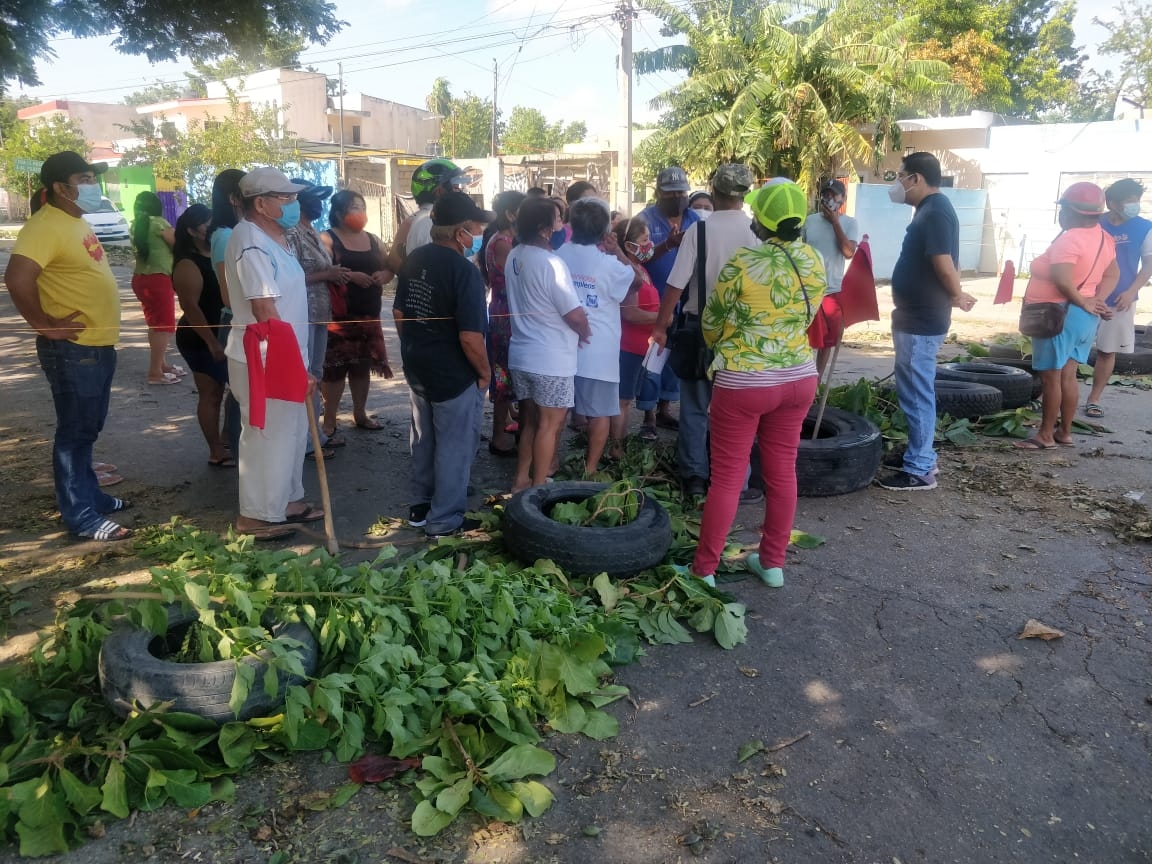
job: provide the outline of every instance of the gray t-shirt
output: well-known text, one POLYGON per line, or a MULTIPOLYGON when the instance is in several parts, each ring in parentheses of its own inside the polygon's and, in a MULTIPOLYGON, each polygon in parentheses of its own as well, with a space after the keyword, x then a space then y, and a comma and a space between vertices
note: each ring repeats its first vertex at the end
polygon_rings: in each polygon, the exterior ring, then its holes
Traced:
MULTIPOLYGON (((811 214, 805 222, 803 230, 803 239, 820 253, 824 261, 827 280, 826 294, 833 294, 841 291, 847 260, 842 254, 838 246, 833 225, 820 214, 811 214)), ((840 223, 846 237, 853 242, 858 242, 860 236, 856 218, 840 215, 840 223)))

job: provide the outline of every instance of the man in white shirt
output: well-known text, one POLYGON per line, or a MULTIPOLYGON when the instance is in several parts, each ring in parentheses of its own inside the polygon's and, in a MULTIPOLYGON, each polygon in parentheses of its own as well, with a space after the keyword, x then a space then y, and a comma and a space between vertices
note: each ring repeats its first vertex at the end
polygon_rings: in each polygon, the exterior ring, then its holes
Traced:
POLYGON ((411 183, 412 194, 419 208, 416 212, 404 219, 399 228, 387 258, 387 266, 394 272, 398 273, 406 257, 418 248, 431 242, 432 222, 430 216, 434 204, 439 197, 450 191, 459 191, 468 184, 468 179, 462 170, 450 160, 438 158, 425 161, 413 171, 411 183))
POLYGON ((828 361, 842 334, 843 318, 840 295, 846 264, 854 255, 858 244, 859 231, 856 219, 840 214, 846 200, 846 187, 838 180, 833 179, 826 182, 821 188, 818 212, 821 218, 806 220, 802 236, 803 240, 817 250, 823 258, 827 277, 827 289, 820 309, 809 332, 809 343, 817 352, 817 367, 819 375, 823 376, 828 361))
MULTIPOLYGON (((662 299, 658 318, 653 330, 652 341, 663 347, 667 346, 667 332, 685 289, 689 294, 684 311, 687 317, 697 318, 717 280, 721 270, 740 248, 761 245, 752 231, 750 218, 743 212, 744 197, 756 181, 750 169, 743 164, 726 164, 718 167, 712 179, 714 211, 706 222, 695 223, 685 232, 662 299), (704 286, 699 286, 696 272, 698 232, 706 223, 705 238, 704 286)), ((678 466, 687 494, 705 495, 710 474, 707 444, 708 434, 708 410, 711 398, 711 382, 707 380, 691 381, 681 380, 681 400, 678 439, 678 466)))

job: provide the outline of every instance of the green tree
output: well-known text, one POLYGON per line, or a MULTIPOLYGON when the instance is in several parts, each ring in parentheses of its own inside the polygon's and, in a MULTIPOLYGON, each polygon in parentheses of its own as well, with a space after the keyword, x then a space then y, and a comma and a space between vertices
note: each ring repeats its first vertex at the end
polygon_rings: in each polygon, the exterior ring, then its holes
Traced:
POLYGON ((200 96, 207 95, 207 83, 234 78, 240 78, 267 69, 290 68, 296 69, 301 67, 299 56, 308 44, 304 38, 292 33, 280 33, 255 46, 243 47, 214 61, 198 58, 192 59, 193 72, 185 73, 192 90, 200 96))
POLYGON ((335 5, 327 0, 159 0, 66 0, 18 0, 15 4, 7 3, 0 21, 0 83, 14 79, 30 85, 40 84, 36 72, 36 60, 55 57, 48 40, 64 32, 83 37, 117 34, 112 46, 123 53, 146 56, 152 62, 177 59, 182 56, 209 59, 242 52, 292 33, 307 42, 325 44, 346 24, 335 17, 335 5))
MULTIPOLYGON (((493 107, 492 102, 469 92, 458 98, 452 95, 450 82, 443 78, 434 80, 432 91, 425 99, 427 109, 441 117, 441 151, 447 158, 479 158, 489 155, 493 107)), ((502 125, 497 112, 497 134, 499 139, 502 130, 502 125)))
POLYGON ((10 129, 5 131, 4 145, 0 150, 0 169, 3 173, 6 187, 11 190, 23 192, 39 187, 39 171, 30 173, 16 170, 15 163, 17 159, 24 159, 42 161, 51 155, 68 149, 86 155, 91 147, 78 123, 56 114, 46 122, 33 124, 18 120, 10 129))
POLYGON ((191 121, 188 131, 182 132, 161 118, 159 126, 154 126, 146 119, 130 127, 127 131, 145 142, 125 154, 122 164, 151 164, 158 179, 186 183, 190 199, 208 200, 215 174, 226 168, 248 168, 263 164, 281 168, 297 159, 295 141, 290 131, 279 122, 275 106, 255 107, 239 101, 235 94, 229 94, 230 110, 228 116, 203 122, 191 121))
POLYGON ((1112 102, 1119 94, 1141 106, 1147 106, 1152 98, 1152 3, 1142 3, 1137 0, 1122 0, 1115 8, 1115 21, 1107 21, 1094 17, 1094 23, 1107 29, 1110 36, 1098 47, 1101 53, 1116 57, 1119 62, 1118 79, 1112 90, 1112 102))
POLYGON ((133 106, 150 105, 179 99, 185 90, 179 85, 157 80, 154 84, 131 93, 122 100, 125 105, 133 106))
POLYGON ((17 116, 20 109, 36 104, 36 100, 21 96, 14 98, 8 98, 0 87, 0 149, 16 131, 21 122, 17 116))
POLYGON ((943 100, 957 100, 964 92, 949 80, 951 71, 945 63, 913 57, 910 35, 917 22, 911 17, 864 33, 860 28, 865 0, 819 0, 802 10, 786 0, 765 3, 737 0, 722 6, 708 0, 690 0, 688 12, 664 0, 642 0, 640 4, 663 20, 665 32, 684 35, 688 43, 637 54, 637 70, 687 69, 687 80, 658 97, 652 105, 666 110, 666 156, 702 178, 719 162, 745 161, 762 176, 786 174, 811 189, 820 177, 848 169, 854 164, 874 162, 900 141, 897 120, 911 112, 938 109, 943 100))
POLYGON ((501 151, 506 153, 525 154, 560 150, 565 144, 582 142, 587 135, 586 124, 581 121, 566 124, 561 120, 551 124, 538 109, 521 106, 515 106, 510 114, 506 129, 501 140, 501 151))

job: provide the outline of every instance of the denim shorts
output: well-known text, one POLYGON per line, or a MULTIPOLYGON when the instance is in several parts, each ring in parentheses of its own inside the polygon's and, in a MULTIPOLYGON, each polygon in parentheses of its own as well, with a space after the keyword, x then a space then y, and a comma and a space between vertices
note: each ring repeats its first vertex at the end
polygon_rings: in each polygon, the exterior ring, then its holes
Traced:
POLYGON ((1100 319, 1077 306, 1070 305, 1065 320, 1062 332, 1053 338, 1032 338, 1032 366, 1035 371, 1062 369, 1070 359, 1080 364, 1086 363, 1095 338, 1100 319))

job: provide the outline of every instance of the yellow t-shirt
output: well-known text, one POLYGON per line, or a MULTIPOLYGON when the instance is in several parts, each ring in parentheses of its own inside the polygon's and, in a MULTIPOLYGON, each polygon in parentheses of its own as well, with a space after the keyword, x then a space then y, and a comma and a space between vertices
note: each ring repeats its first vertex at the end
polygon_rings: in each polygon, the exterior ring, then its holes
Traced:
POLYGON ((42 309, 49 315, 60 318, 77 311, 82 313, 78 320, 86 326, 76 341, 81 345, 104 346, 117 344, 120 331, 120 308, 118 286, 103 248, 85 220, 73 216, 47 203, 32 216, 18 234, 12 253, 31 259, 42 268, 37 281, 42 309))

